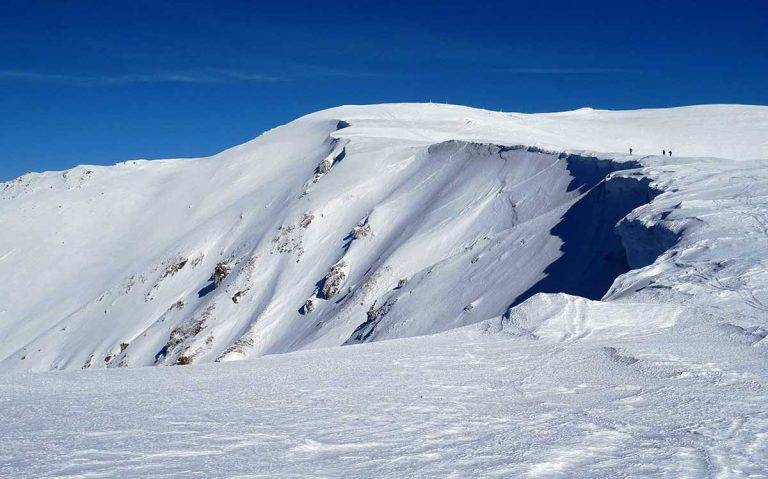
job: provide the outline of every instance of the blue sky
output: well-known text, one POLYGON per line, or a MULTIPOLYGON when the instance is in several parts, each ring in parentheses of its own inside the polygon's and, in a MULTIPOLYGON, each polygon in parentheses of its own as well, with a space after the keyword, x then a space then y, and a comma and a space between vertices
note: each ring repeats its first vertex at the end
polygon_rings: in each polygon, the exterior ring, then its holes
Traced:
POLYGON ((768 104, 768 3, 764 1, 561 1, 419 2, 357 1, 309 2, 285 0, 277 2, 52 1, 4 0, 0 5, 0 181, 28 172, 67 168, 81 163, 110 164, 128 159, 203 156, 251 139, 261 132, 309 112, 341 104, 416 101, 450 102, 498 110, 532 112, 588 107, 616 109, 710 103, 768 104))

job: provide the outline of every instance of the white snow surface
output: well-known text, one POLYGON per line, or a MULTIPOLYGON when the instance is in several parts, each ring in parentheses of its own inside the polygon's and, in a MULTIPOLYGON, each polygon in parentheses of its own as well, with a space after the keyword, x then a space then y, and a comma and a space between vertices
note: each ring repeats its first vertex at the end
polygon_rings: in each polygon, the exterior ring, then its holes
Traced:
POLYGON ((25 175, 0 187, 0 477, 768 477, 767 349, 768 325, 768 106, 715 105, 632 111, 581 110, 549 114, 510 114, 433 103, 338 107, 309 115, 210 158, 130 162, 109 167, 81 166, 68 171, 25 175))

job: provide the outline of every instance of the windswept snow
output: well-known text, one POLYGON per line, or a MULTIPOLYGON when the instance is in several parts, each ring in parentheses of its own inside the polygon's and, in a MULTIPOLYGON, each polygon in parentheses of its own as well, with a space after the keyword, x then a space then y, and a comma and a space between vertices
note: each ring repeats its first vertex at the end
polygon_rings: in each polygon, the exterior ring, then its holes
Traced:
POLYGON ((213 157, 190 160, 131 161, 110 167, 79 167, 68 171, 26 175, 0 188, 0 374, 0 457, 0 475, 12 477, 186 476, 454 477, 766 477, 768 450, 765 353, 768 323, 768 107, 717 105, 626 112, 590 110, 534 115, 493 112, 449 105, 402 104, 341 107, 309 115, 213 157))
MULTIPOLYGON (((552 318, 536 330, 539 340, 519 334, 519 328, 497 320, 438 335, 264 357, 254 361, 190 367, 0 375, 0 406, 4 420, 0 445, 0 476, 7 477, 487 477, 574 478, 613 477, 764 477, 768 466, 768 420, 764 348, 755 348, 719 328, 716 318, 657 305, 649 311, 637 304, 607 306, 563 297, 554 300, 579 316, 552 318), (592 330, 591 335, 559 339, 573 328, 572 321, 592 330), (626 334, 637 322, 645 324, 636 334, 626 334), (610 328, 624 332, 614 338, 610 328)), ((544 300, 526 308, 529 319, 538 307, 549 318, 551 302, 544 300)))

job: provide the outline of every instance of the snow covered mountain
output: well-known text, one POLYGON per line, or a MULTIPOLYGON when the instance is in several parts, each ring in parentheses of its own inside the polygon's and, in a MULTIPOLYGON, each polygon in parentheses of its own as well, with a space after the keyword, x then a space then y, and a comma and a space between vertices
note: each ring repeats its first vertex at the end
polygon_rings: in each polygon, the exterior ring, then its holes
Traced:
POLYGON ((309 115, 213 157, 189 160, 131 161, 111 167, 82 166, 65 172, 30 174, 0 186, 0 377, 0 477, 767 477, 768 437, 768 107, 721 105, 619 112, 590 110, 534 115, 499 113, 447 105, 345 106, 309 115), (194 363, 194 367, 132 368, 194 363))
POLYGON ((766 163, 755 159, 768 158, 768 107, 708 106, 622 112, 590 110, 534 115, 498 113, 450 105, 404 104, 342 107, 311 114, 213 157, 190 160, 130 161, 110 167, 81 166, 68 171, 26 175, 0 187, 0 335, 0 371, 163 365, 236 360, 283 352, 435 333, 509 314, 510 308, 539 292, 563 293, 595 300, 694 303, 734 296, 741 308, 765 311, 764 287, 766 163), (662 149, 673 151, 673 158, 657 156, 662 149))

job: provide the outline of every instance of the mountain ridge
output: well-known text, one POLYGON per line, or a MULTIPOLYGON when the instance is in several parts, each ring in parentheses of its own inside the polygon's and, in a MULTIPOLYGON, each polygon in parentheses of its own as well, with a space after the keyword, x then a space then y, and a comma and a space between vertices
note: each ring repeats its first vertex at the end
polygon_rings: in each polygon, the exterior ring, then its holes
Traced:
POLYGON ((675 229, 674 240, 646 255, 645 264, 677 244, 688 230, 667 220, 684 209, 668 203, 667 197, 687 197, 686 177, 699 168, 704 176, 723 171, 718 161, 735 171, 750 169, 751 161, 693 159, 645 155, 639 147, 662 134, 688 140, 675 151, 743 151, 746 157, 768 157, 768 107, 707 106, 633 112, 580 111, 551 114, 506 114, 436 103, 340 107, 311 114, 211 157, 192 160, 130 161, 111 167, 78 167, 68 171, 30 175, 4 184, 0 193, 0 224, 13 234, 0 237, 0 270, 6 277, 0 307, 0 366, 3 370, 133 366, 227 360, 348 343, 368 326, 375 326, 359 339, 384 339, 434 333, 503 315, 525 292, 576 293, 578 281, 564 290, 566 275, 597 279, 606 284, 586 297, 644 295, 621 287, 630 268, 620 258, 629 248, 644 249, 650 227, 663 235, 675 229), (633 155, 576 150, 596 136, 598 147, 616 146, 630 136, 644 138, 633 155), (580 261, 590 244, 577 234, 584 223, 592 236, 614 246, 604 252, 615 259, 580 261), (633 207, 607 215, 600 206, 624 203, 633 207), (682 171, 677 187, 670 186, 674 168, 682 171), (642 184, 645 190, 626 190, 618 185, 642 184), (629 222, 621 219, 645 211, 653 212, 629 222), (516 258, 528 247, 534 259, 516 258), (665 207, 645 206, 653 200, 665 207), (729 128, 711 131, 725 122, 729 128))

